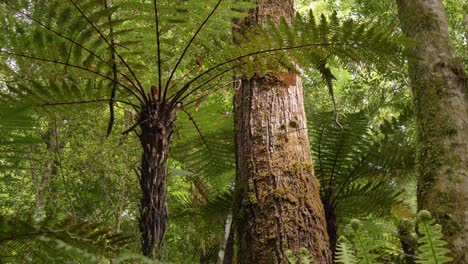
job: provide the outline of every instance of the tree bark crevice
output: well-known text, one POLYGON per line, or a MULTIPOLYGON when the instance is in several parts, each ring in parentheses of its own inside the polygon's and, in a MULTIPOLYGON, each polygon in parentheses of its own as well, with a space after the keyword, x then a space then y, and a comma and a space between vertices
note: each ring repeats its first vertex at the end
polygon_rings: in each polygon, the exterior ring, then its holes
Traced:
POLYGON ((241 208, 237 216, 239 240, 239 254, 241 263, 288 263, 286 250, 291 250, 295 255, 304 249, 319 263, 330 263, 331 259, 323 207, 320 200, 318 183, 314 176, 307 131, 300 78, 293 73, 282 72, 275 75, 268 75, 261 78, 257 76, 249 80, 242 80, 237 83, 235 101, 235 117, 237 157, 237 179, 241 208))

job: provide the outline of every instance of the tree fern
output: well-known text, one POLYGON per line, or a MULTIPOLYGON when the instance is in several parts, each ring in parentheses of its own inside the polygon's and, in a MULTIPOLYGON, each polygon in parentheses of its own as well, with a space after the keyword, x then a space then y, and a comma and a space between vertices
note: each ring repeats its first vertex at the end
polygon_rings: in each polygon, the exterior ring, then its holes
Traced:
POLYGON ((432 219, 431 214, 427 211, 423 210, 418 213, 418 221, 419 219, 418 230, 421 235, 418 240, 419 245, 418 249, 418 253, 416 263, 427 264, 438 264, 451 262, 453 259, 447 255, 450 251, 444 247, 448 244, 443 239, 440 225, 435 224, 435 220, 432 219))
POLYGON ((309 135, 314 155, 315 173, 321 184, 321 198, 324 205, 328 223, 327 227, 333 248, 338 237, 337 232, 338 223, 344 218, 361 217, 371 215, 377 216, 389 213, 393 205, 400 202, 400 191, 389 184, 392 179, 411 171, 413 162, 407 162, 413 160, 413 148, 408 145, 402 145, 394 140, 390 135, 397 132, 386 133, 387 137, 383 141, 379 130, 371 129, 371 116, 365 112, 350 114, 346 114, 341 117, 341 129, 334 120, 333 113, 309 113, 309 135))

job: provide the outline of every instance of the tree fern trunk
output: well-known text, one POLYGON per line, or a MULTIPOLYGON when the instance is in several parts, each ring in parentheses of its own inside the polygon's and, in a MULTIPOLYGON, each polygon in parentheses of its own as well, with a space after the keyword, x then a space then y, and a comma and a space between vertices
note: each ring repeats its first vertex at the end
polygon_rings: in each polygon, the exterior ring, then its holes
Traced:
POLYGON ((411 58, 409 64, 409 72, 412 84, 418 129, 420 176, 418 191, 418 201, 419 209, 428 209, 443 227, 444 238, 448 241, 456 263, 468 263, 468 123, 468 94, 466 74, 460 62, 456 59, 450 39, 445 11, 441 0, 397 0, 401 24, 404 33, 417 42, 411 50, 415 58, 411 58))
MULTIPOLYGON (((238 235, 238 263, 288 263, 287 250, 295 254, 305 251, 312 256, 316 263, 331 263, 331 253, 329 247, 323 206, 320 199, 318 182, 314 176, 307 131, 301 80, 297 74, 283 71, 261 77, 255 76, 249 80, 245 79, 237 80, 234 103, 236 140, 238 207, 236 218, 238 235)), ((293 1, 275 0, 271 1, 261 1, 245 20, 238 25, 242 28, 249 27, 256 23, 264 23, 267 17, 277 20, 281 17, 291 20, 293 12, 293 1)))
POLYGON ((141 133, 139 137, 143 150, 139 179, 141 188, 143 194, 140 205, 140 217, 139 222, 142 239, 142 250, 144 255, 156 259, 163 259, 164 255, 164 239, 168 226, 168 214, 166 194, 167 176, 167 163, 169 152, 170 139, 172 132, 174 117, 169 107, 164 107, 155 103, 144 108, 140 113, 140 123, 141 133))
POLYGON ((325 213, 327 226, 327 232, 329 237, 330 245, 331 250, 333 254, 333 256, 335 256, 337 243, 338 241, 338 221, 336 213, 333 205, 330 205, 324 204, 325 213))

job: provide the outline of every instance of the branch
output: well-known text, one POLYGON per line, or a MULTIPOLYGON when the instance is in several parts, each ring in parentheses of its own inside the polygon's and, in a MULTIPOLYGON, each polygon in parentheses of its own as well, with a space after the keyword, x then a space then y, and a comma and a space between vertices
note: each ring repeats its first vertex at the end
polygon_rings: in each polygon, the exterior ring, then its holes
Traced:
POLYGON ((73 223, 76 224, 76 215, 74 205, 69 192, 68 186, 66 182, 65 176, 63 171, 61 154, 60 153, 60 149, 56 146, 59 146, 58 135, 58 131, 57 122, 55 118, 54 119, 54 131, 55 141, 56 147, 54 147, 55 154, 57 155, 58 160, 58 164, 61 176, 64 186, 65 191, 70 204, 72 215, 73 223))
POLYGON ((218 88, 216 88, 210 91, 203 94, 197 98, 193 100, 183 104, 185 109, 189 109, 187 107, 192 104, 195 103, 197 103, 203 100, 209 96, 210 95, 225 87, 229 84, 233 84, 234 82, 235 81, 230 81, 223 84, 219 85, 219 80, 218 83, 213 85, 218 88))
POLYGON ((122 131, 122 135, 126 135, 132 131, 140 125, 146 122, 149 119, 146 119, 140 122, 136 123, 133 125, 128 129, 123 132, 122 131))
POLYGON ((215 12, 223 0, 219 0, 208 16, 205 19, 194 34, 186 46, 178 60, 170 75, 170 76, 167 81, 165 87, 162 102, 165 102, 166 97, 168 88, 171 80, 172 80, 174 74, 182 60, 191 44, 192 44, 194 40, 204 26, 215 12))

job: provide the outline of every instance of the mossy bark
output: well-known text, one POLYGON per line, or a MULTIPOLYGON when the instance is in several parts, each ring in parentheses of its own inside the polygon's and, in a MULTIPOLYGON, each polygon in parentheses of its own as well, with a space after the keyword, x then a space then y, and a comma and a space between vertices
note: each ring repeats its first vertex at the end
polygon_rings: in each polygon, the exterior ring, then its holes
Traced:
MULTIPOLYGON (((294 73, 282 71, 263 76, 237 80, 234 103, 236 139, 238 209, 235 218, 238 237, 238 263, 289 263, 287 254, 288 250, 297 256, 306 252, 314 259, 314 263, 331 263, 331 252, 329 248, 324 209, 319 196, 319 184, 314 176, 303 101, 303 94, 300 76, 294 73)), ((263 23, 267 16, 277 21, 281 16, 290 21, 293 11, 293 1, 272 0, 260 1, 256 9, 251 11, 249 16, 239 24, 241 28, 257 23, 263 23)))
POLYGON ((142 193, 142 197, 140 201, 140 213, 139 224, 142 242, 142 254, 151 258, 160 260, 164 258, 164 240, 169 221, 168 214, 166 193, 167 177, 167 162, 169 154, 169 148, 170 140, 173 129, 174 116, 171 108, 167 105, 162 105, 158 103, 154 103, 144 107, 140 114, 139 120, 141 131, 139 137, 143 150, 139 175, 139 180, 142 193))
POLYGON ((411 50, 413 57, 409 58, 409 74, 411 79, 418 130, 420 176, 418 190, 418 208, 429 210, 443 227, 443 233, 453 253, 454 263, 468 263, 468 108, 468 95, 466 74, 460 62, 456 59, 450 39, 445 11, 441 0, 397 0, 398 8, 402 29, 406 35, 415 40, 416 44, 411 50))

